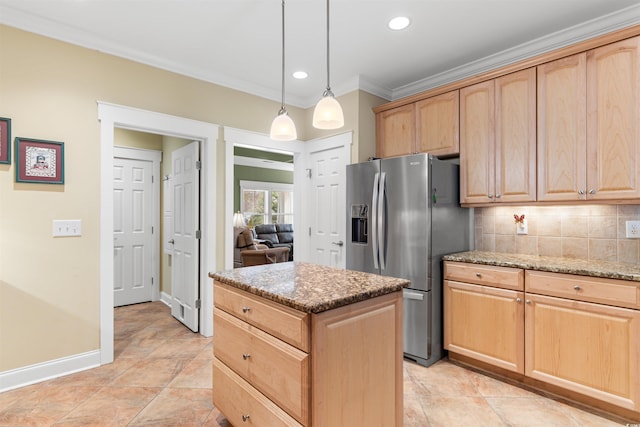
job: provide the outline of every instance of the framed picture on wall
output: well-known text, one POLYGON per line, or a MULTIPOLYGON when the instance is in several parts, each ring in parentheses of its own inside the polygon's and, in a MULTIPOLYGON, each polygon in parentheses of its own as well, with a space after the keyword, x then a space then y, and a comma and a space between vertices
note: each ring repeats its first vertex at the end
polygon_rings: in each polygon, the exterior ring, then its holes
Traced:
POLYGON ((5 118, 0 117, 0 164, 11 164, 11 119, 5 118))
POLYGON ((15 137, 16 178, 16 182, 60 184, 64 184, 64 143, 60 142, 32 139, 29 138, 15 137))

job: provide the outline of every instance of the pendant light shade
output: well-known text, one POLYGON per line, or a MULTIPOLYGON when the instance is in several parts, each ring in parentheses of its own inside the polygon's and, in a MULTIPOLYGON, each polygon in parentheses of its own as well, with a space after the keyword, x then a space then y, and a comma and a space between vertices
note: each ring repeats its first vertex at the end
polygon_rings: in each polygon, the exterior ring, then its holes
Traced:
POLYGON ((271 139, 279 141, 289 141, 297 139, 297 134, 295 125, 293 121, 289 116, 285 109, 281 109, 279 113, 273 121, 271 125, 270 136, 271 139))
POLYGON ((275 119, 273 120, 270 131, 270 138, 274 140, 283 141, 289 141, 297 139, 297 133, 295 125, 293 121, 289 116, 284 105, 285 81, 285 2, 282 0, 282 70, 281 93, 281 107, 275 119))
POLYGON ((327 87, 323 94, 323 96, 315 107, 313 117, 313 127, 320 129, 337 129, 344 126, 344 117, 342 109, 339 103, 335 98, 330 87, 330 54, 329 31, 330 12, 329 11, 329 0, 326 1, 327 31, 327 87))

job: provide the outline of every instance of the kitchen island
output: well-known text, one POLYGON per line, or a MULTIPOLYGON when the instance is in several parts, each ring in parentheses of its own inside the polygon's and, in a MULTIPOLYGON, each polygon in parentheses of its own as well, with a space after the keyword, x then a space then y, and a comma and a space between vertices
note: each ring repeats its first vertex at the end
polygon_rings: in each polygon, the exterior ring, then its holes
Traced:
POLYGON ((235 269, 209 274, 214 280, 214 326, 213 403, 233 425, 278 426, 401 426, 403 418, 402 290, 410 281, 300 262, 289 262, 235 269))

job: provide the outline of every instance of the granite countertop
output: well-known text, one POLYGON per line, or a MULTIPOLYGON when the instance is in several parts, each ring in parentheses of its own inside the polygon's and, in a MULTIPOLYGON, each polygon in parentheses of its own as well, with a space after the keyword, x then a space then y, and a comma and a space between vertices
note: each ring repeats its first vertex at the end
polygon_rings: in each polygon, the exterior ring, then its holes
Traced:
POLYGON ((239 268, 208 274, 214 279, 226 284, 307 313, 317 313, 398 291, 411 283, 407 280, 301 262, 287 262, 239 268))
POLYGON ((526 255, 480 251, 469 251, 443 256, 444 261, 453 261, 509 267, 551 272, 571 274, 605 278, 640 281, 640 265, 636 264, 587 260, 553 257, 526 255))

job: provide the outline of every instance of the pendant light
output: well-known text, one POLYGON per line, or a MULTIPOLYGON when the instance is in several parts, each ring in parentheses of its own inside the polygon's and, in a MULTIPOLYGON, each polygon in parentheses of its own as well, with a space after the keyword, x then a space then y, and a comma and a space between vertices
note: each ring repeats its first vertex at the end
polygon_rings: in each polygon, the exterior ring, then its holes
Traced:
POLYGON ((285 58, 285 2, 282 0, 282 77, 281 86, 282 90, 281 95, 281 107, 276 117, 273 121, 271 125, 270 135, 271 139, 281 141, 289 141, 297 139, 297 133, 295 125, 293 121, 288 114, 285 107, 285 58))
POLYGON ((329 24, 330 19, 329 8, 329 0, 326 1, 327 17, 327 86, 320 100, 314 109, 313 120, 313 127, 320 129, 336 129, 341 128, 344 124, 344 118, 342 109, 339 103, 335 98, 330 87, 330 75, 329 24))

